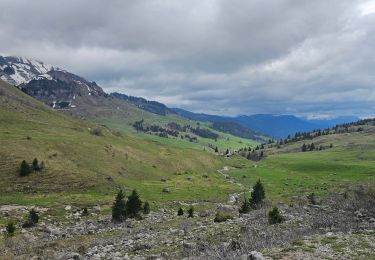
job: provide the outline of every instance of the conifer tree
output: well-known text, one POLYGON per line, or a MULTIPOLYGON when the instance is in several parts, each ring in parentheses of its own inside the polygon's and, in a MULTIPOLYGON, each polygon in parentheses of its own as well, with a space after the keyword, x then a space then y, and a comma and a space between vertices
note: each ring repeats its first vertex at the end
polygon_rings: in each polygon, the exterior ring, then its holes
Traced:
POLYGON ((244 200, 239 210, 239 213, 244 214, 249 213, 251 209, 251 205, 248 199, 246 198, 244 198, 244 200))
POLYGON ((215 149, 215 153, 216 153, 220 152, 218 151, 218 147, 216 145, 215 149))
POLYGON ((112 208, 112 220, 117 222, 121 222, 125 220, 127 216, 126 211, 126 204, 125 199, 124 201, 125 196, 122 190, 120 189, 117 194, 114 202, 112 208))
POLYGON ((256 208, 261 204, 265 197, 265 191, 263 185, 259 179, 255 185, 254 184, 253 190, 251 193, 250 203, 253 208, 256 208))
POLYGON ((270 224, 277 224, 282 222, 283 220, 284 222, 284 218, 280 213, 277 207, 276 206, 269 212, 268 216, 268 220, 270 224))
POLYGON ((126 204, 126 212, 128 217, 130 218, 134 218, 139 216, 139 212, 141 211, 142 207, 142 203, 136 190, 133 190, 131 195, 128 198, 128 200, 126 204))
POLYGON ((34 158, 33 162, 32 163, 32 167, 33 171, 40 171, 40 168, 37 158, 34 158))
POLYGON ((315 150, 315 146, 314 143, 311 143, 310 147, 310 151, 314 151, 315 150))
POLYGON ((149 214, 150 212, 150 206, 147 200, 144 204, 143 209, 143 214, 149 214))
POLYGON ((19 171, 20 176, 26 176, 30 174, 31 173, 31 169, 29 164, 24 160, 23 160, 20 166, 20 173, 19 171))
POLYGON ((193 218, 194 216, 194 208, 192 207, 191 206, 188 210, 188 216, 189 218, 193 218))
POLYGON ((177 213, 177 216, 181 216, 184 215, 184 212, 182 208, 180 207, 177 213))
POLYGON ((305 143, 302 145, 302 152, 306 152, 307 151, 307 147, 305 143))

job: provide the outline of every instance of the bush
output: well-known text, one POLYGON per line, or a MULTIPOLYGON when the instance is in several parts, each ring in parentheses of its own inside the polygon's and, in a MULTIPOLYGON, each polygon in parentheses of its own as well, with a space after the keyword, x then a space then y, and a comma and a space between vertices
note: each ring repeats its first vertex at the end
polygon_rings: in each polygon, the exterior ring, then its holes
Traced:
POLYGON ((13 222, 8 222, 7 226, 6 227, 6 236, 10 237, 13 236, 16 230, 16 228, 13 222))
POLYGON ((244 200, 239 210, 239 213, 244 214, 249 213, 251 209, 251 205, 249 200, 245 198, 244 199, 244 200))
POLYGON ((21 163, 19 173, 19 175, 23 177, 24 176, 28 176, 31 172, 31 168, 29 164, 24 160, 21 163))
POLYGON ((83 208, 82 212, 82 216, 88 216, 89 214, 88 210, 85 206, 85 208, 83 208))
POLYGON ((94 128, 96 129, 93 129, 89 132, 93 135, 100 136, 104 136, 103 135, 102 129, 98 128, 94 128))
POLYGON ((182 208, 180 207, 177 213, 177 216, 181 216, 184 215, 184 212, 182 208))
POLYGON ((194 216, 194 208, 192 207, 191 206, 188 210, 188 216, 189 218, 193 218, 194 216))
POLYGON ((29 212, 29 214, 28 218, 25 223, 24 223, 22 227, 27 228, 35 226, 38 222, 39 221, 39 217, 38 213, 35 209, 31 209, 29 212))
POLYGON ((317 205, 318 203, 315 193, 310 193, 312 194, 308 195, 308 199, 310 203, 310 204, 314 205, 317 205))
POLYGON ((149 214, 150 212, 150 206, 148 202, 147 201, 144 203, 143 210, 143 214, 149 214))
POLYGON ((270 224, 275 224, 280 223, 284 221, 284 218, 280 213, 277 207, 276 206, 269 212, 268 216, 268 220, 270 224))
POLYGON ((38 158, 34 158, 33 162, 32 163, 32 167, 33 171, 38 172, 41 170, 40 165, 39 167, 39 163, 37 159, 38 158))
POLYGON ((126 208, 126 204, 125 199, 124 201, 125 196, 122 190, 119 190, 116 196, 115 201, 113 204, 112 209, 112 220, 117 222, 121 222, 125 220, 127 216, 126 208))
POLYGON ((215 216, 214 222, 218 222, 218 223, 227 221, 228 219, 232 219, 233 217, 231 215, 223 213, 218 212, 215 216))

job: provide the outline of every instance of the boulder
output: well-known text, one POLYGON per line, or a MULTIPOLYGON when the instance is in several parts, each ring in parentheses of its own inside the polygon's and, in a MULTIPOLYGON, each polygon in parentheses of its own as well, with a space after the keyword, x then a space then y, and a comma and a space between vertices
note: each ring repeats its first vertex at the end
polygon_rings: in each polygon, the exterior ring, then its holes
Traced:
POLYGON ((168 188, 163 188, 162 192, 165 193, 170 193, 170 189, 168 188))

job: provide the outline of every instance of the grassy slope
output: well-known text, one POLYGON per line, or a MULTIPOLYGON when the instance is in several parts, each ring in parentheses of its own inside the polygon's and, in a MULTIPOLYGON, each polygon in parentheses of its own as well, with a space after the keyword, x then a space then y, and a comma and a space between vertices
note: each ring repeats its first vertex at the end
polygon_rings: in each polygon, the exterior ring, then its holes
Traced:
POLYGON ((302 141, 282 146, 281 149, 269 149, 265 151, 268 155, 266 159, 259 162, 253 162, 257 167, 252 166, 230 172, 241 183, 250 186, 259 178, 264 182, 270 198, 274 200, 288 200, 291 196, 307 194, 314 192, 318 194, 324 194, 330 191, 340 189, 354 183, 375 183, 375 126, 371 127, 365 127, 365 132, 344 133, 318 137, 307 143, 313 142, 317 145, 329 146, 332 142, 334 148, 321 151, 301 152, 302 141))
MULTIPOLYGON (((255 163, 238 157, 226 159, 213 156, 191 143, 178 142, 171 139, 137 136, 128 125, 122 137, 115 136, 107 129, 103 128, 104 136, 94 136, 89 133, 89 128, 98 127, 88 121, 74 119, 52 110, 8 85, 0 83, 1 90, 0 95, 0 204, 8 203, 51 205, 71 204, 91 204, 102 203, 110 205, 115 190, 118 185, 140 190, 143 198, 151 201, 194 200, 207 200, 214 201, 225 200, 228 193, 238 192, 239 187, 226 181, 215 171, 225 165, 236 165, 242 168, 228 172, 235 178, 250 188, 259 177, 265 183, 268 197, 274 201, 287 200, 292 196, 314 192, 321 194, 355 182, 366 182, 375 183, 375 137, 374 127, 368 128, 365 132, 324 136, 313 140, 317 145, 334 143, 333 149, 303 153, 299 152, 302 142, 284 146, 280 149, 267 150, 267 159, 255 163), (30 161, 35 157, 45 161, 47 169, 44 173, 24 178, 17 177, 17 168, 22 158, 30 161), (160 191, 167 186, 173 191, 169 194, 164 194, 160 191), (12 96, 23 98, 16 102, 12 96), (187 176, 193 176, 192 182, 187 180, 187 176), (161 178, 167 179, 166 183, 159 182, 161 178), (210 178, 203 178, 206 173, 210 178)), ((110 127, 121 129, 127 124, 116 121, 110 127)))
POLYGON ((46 205, 80 201, 84 203, 111 202, 116 187, 137 188, 141 193, 143 198, 153 201, 168 200, 211 200, 215 201, 224 199, 227 193, 232 192, 239 188, 226 182, 216 171, 225 164, 224 160, 205 152, 186 148, 182 149, 132 135, 115 136, 108 129, 103 128, 104 136, 93 136, 89 130, 98 126, 88 121, 74 119, 52 110, 13 87, 0 81, 1 96, 0 109, 0 203, 13 203, 28 204, 33 203, 46 205), (17 176, 17 170, 21 161, 26 158, 30 163, 35 156, 46 163, 46 172, 22 178, 17 176), (171 188, 171 194, 164 194, 160 191, 165 187, 171 188), (193 176, 192 181, 187 181, 187 176, 193 176), (159 182, 161 178, 167 179, 166 183, 159 182), (208 174, 208 178, 202 178, 204 174, 208 174))
POLYGON ((237 149, 250 146, 253 147, 257 145, 257 142, 247 139, 238 137, 225 133, 216 131, 210 128, 210 123, 200 122, 200 127, 207 128, 216 133, 220 136, 217 141, 210 139, 197 136, 189 132, 189 136, 196 136, 200 142, 196 143, 192 143, 185 139, 175 138, 170 137, 169 139, 153 135, 142 133, 136 133, 135 129, 132 126, 134 122, 143 119, 148 124, 153 124, 165 127, 168 123, 173 122, 179 123, 181 125, 189 125, 196 127, 197 122, 186 119, 176 115, 170 114, 163 116, 150 113, 142 110, 124 101, 113 99, 111 105, 115 104, 118 108, 106 113, 102 111, 96 112, 97 116, 93 120, 98 123, 105 125, 114 130, 119 131, 128 135, 133 136, 141 134, 143 138, 181 148, 190 148, 202 150, 205 149, 209 151, 210 150, 209 145, 220 148, 218 149, 224 151, 228 148, 231 149, 237 149))

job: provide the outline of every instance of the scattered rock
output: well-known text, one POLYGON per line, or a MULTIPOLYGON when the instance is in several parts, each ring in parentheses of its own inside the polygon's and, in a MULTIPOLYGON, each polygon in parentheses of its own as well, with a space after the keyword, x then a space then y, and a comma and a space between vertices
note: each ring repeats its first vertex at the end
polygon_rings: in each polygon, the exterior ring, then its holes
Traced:
POLYGON ((68 204, 65 208, 64 207, 65 211, 71 211, 72 207, 69 205, 68 204))
POLYGON ((80 254, 73 252, 69 252, 71 253, 65 253, 61 254, 58 258, 58 260, 78 260, 82 259, 80 254))
POLYGON ((170 193, 170 189, 168 188, 163 188, 162 192, 165 193, 170 193))

